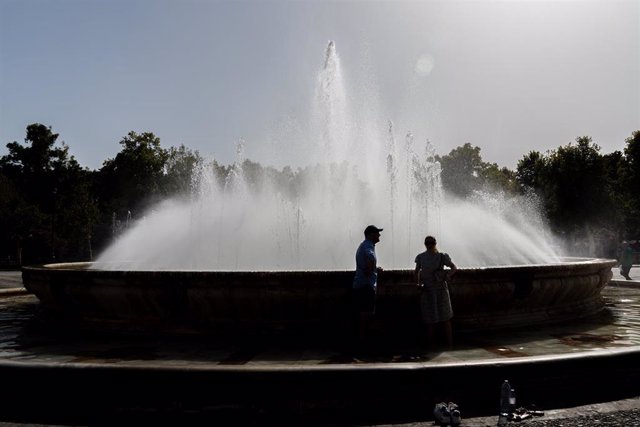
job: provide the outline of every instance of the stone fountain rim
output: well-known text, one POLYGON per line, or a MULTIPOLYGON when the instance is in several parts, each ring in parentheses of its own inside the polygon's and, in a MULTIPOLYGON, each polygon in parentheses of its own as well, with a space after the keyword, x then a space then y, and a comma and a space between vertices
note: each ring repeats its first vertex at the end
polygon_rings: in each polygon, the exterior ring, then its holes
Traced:
MULTIPOLYGON (((111 270, 95 268, 98 262, 69 262, 67 263, 55 263, 27 266, 22 267, 22 272, 82 272, 82 274, 95 274, 115 276, 122 275, 150 274, 177 275, 271 275, 338 274, 352 273, 353 269, 311 270, 224 270, 182 269, 158 269, 154 270, 134 269, 130 270, 118 269, 111 270)), ((617 264, 617 260, 605 258, 573 257, 562 257, 559 262, 530 264, 520 264, 474 267, 461 267, 457 269, 460 275, 475 274, 485 272, 509 272, 520 271, 524 272, 545 269, 545 270, 566 269, 571 266, 582 267, 586 265, 601 266, 606 265, 612 268, 617 264)), ((385 270, 383 274, 405 274, 414 269, 409 268, 405 269, 393 269, 385 270)))

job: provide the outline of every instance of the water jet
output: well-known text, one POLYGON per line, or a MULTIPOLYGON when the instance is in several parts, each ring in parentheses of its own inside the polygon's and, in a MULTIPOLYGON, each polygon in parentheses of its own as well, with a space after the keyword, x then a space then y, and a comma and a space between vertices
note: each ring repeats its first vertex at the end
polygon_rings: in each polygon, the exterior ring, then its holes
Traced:
POLYGON ((43 310, 50 318, 64 318, 82 325, 116 325, 125 329, 184 330, 250 334, 318 330, 333 334, 348 322, 348 291, 352 280, 353 254, 365 225, 373 222, 386 228, 377 247, 380 263, 386 270, 380 277, 378 322, 382 330, 417 324, 417 291, 409 270, 426 234, 434 234, 461 270, 450 287, 458 330, 478 330, 557 322, 596 313, 603 305, 600 292, 610 278, 613 261, 593 259, 561 259, 533 198, 479 192, 462 201, 444 193, 440 180, 441 168, 430 141, 420 145, 409 130, 402 145, 392 122, 383 120, 371 94, 351 94, 334 41, 329 42, 316 81, 312 106, 305 123, 309 140, 290 149, 300 149, 308 163, 289 175, 289 183, 265 174, 257 184, 244 169, 244 142, 237 143, 237 159, 225 177, 220 178, 205 164, 197 171, 192 192, 187 199, 163 202, 136 223, 128 218, 129 227, 94 263, 60 264, 24 268, 24 285, 40 299, 43 310), (366 112, 349 104, 359 95, 366 100, 366 112))

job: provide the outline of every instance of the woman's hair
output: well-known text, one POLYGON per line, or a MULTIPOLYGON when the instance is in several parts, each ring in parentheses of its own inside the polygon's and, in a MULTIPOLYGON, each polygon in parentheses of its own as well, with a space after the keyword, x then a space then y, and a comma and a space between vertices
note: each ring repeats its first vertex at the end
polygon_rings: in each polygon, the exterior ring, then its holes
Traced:
POLYGON ((429 235, 425 237, 424 243, 426 247, 435 246, 437 242, 436 241, 435 237, 429 235))

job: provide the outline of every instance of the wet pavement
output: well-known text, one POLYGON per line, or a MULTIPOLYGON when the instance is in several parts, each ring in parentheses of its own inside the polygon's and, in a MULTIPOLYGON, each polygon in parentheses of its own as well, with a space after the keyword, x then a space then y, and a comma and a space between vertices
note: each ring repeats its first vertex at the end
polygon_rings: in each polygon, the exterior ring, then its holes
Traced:
POLYGON ((64 334, 64 339, 56 335, 56 331, 41 327, 34 319, 39 301, 35 296, 24 292, 6 293, 22 283, 17 272, 0 272, 0 290, 5 292, 0 299, 0 360, 64 363, 99 363, 134 366, 151 364, 161 366, 240 366, 251 367, 306 366, 340 364, 362 364, 413 363, 444 364, 495 361, 555 355, 573 355, 582 353, 609 352, 640 346, 640 283, 615 279, 603 292, 606 303, 606 309, 597 316, 538 329, 488 332, 465 335, 458 334, 453 350, 432 352, 416 343, 397 344, 380 348, 354 358, 341 346, 286 343, 238 343, 191 339, 169 339, 165 337, 107 337, 64 334))
POLYGON ((22 281, 21 272, 12 270, 0 270, 0 289, 20 288, 23 286, 22 281))
POLYGON ((117 366, 146 366, 150 364, 158 366, 233 366, 256 367, 305 366, 342 364, 428 363, 432 365, 492 361, 545 356, 614 351, 640 345, 640 288, 611 286, 603 291, 607 306, 602 314, 575 322, 550 326, 535 330, 515 330, 506 334, 502 331, 470 335, 458 335, 453 350, 432 352, 418 345, 402 344, 378 349, 354 358, 340 346, 287 343, 236 343, 194 339, 136 336, 127 337, 75 335, 50 330, 34 320, 38 302, 37 298, 29 294, 0 297, 0 360, 58 363, 102 363, 117 366))
MULTIPOLYGON (((0 271, 0 362, 68 366, 103 366, 131 368, 155 367, 172 369, 245 368, 249 370, 274 369, 310 369, 331 367, 377 367, 407 365, 444 366, 480 363, 498 364, 510 361, 543 359, 550 357, 604 355, 640 349, 640 268, 634 266, 631 271, 632 282, 624 280, 614 268, 612 284, 603 291, 606 307, 601 314, 575 322, 535 329, 456 336, 457 342, 452 350, 432 352, 418 345, 399 345, 356 357, 339 346, 271 343, 247 344, 193 339, 171 339, 164 337, 126 337, 77 335, 52 331, 37 321, 37 298, 21 290, 20 272, 0 271)), ((640 411, 640 397, 575 408, 563 408, 561 402, 542 418, 525 421, 519 424, 535 426, 573 425, 634 425, 640 411), (608 418, 603 414, 613 414, 608 418)), ((494 426, 498 417, 478 417, 465 419, 463 407, 463 426, 494 426)), ((395 425, 418 426, 434 425, 429 421, 395 425)))

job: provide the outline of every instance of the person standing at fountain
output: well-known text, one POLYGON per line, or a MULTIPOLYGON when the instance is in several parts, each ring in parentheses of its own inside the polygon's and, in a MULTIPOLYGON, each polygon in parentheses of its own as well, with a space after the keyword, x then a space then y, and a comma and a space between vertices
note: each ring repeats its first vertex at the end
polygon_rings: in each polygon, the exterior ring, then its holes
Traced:
POLYGON ((620 272, 621 275, 627 280, 631 280, 631 277, 629 275, 633 262, 633 249, 627 241, 623 241, 621 247, 620 272))
POLYGON ((452 333, 452 322, 453 312, 451 304, 447 281, 455 275, 457 268, 448 254, 438 252, 436 239, 432 236, 427 236, 424 241, 426 251, 416 255, 414 277, 421 289, 420 303, 422 320, 426 327, 428 344, 433 345, 436 341, 436 327, 440 327, 444 335, 445 344, 450 348, 453 342, 452 333), (448 266, 450 270, 444 270, 444 266, 448 266))
POLYGON ((371 318, 375 313, 377 284, 377 278, 378 272, 382 271, 382 268, 377 266, 377 258, 375 250, 375 246, 380 240, 380 232, 384 230, 373 225, 370 225, 365 228, 364 233, 365 238, 357 249, 355 256, 356 264, 356 269, 352 287, 353 293, 353 302, 357 317, 357 336, 358 344, 362 346, 366 344, 369 325, 371 318))

